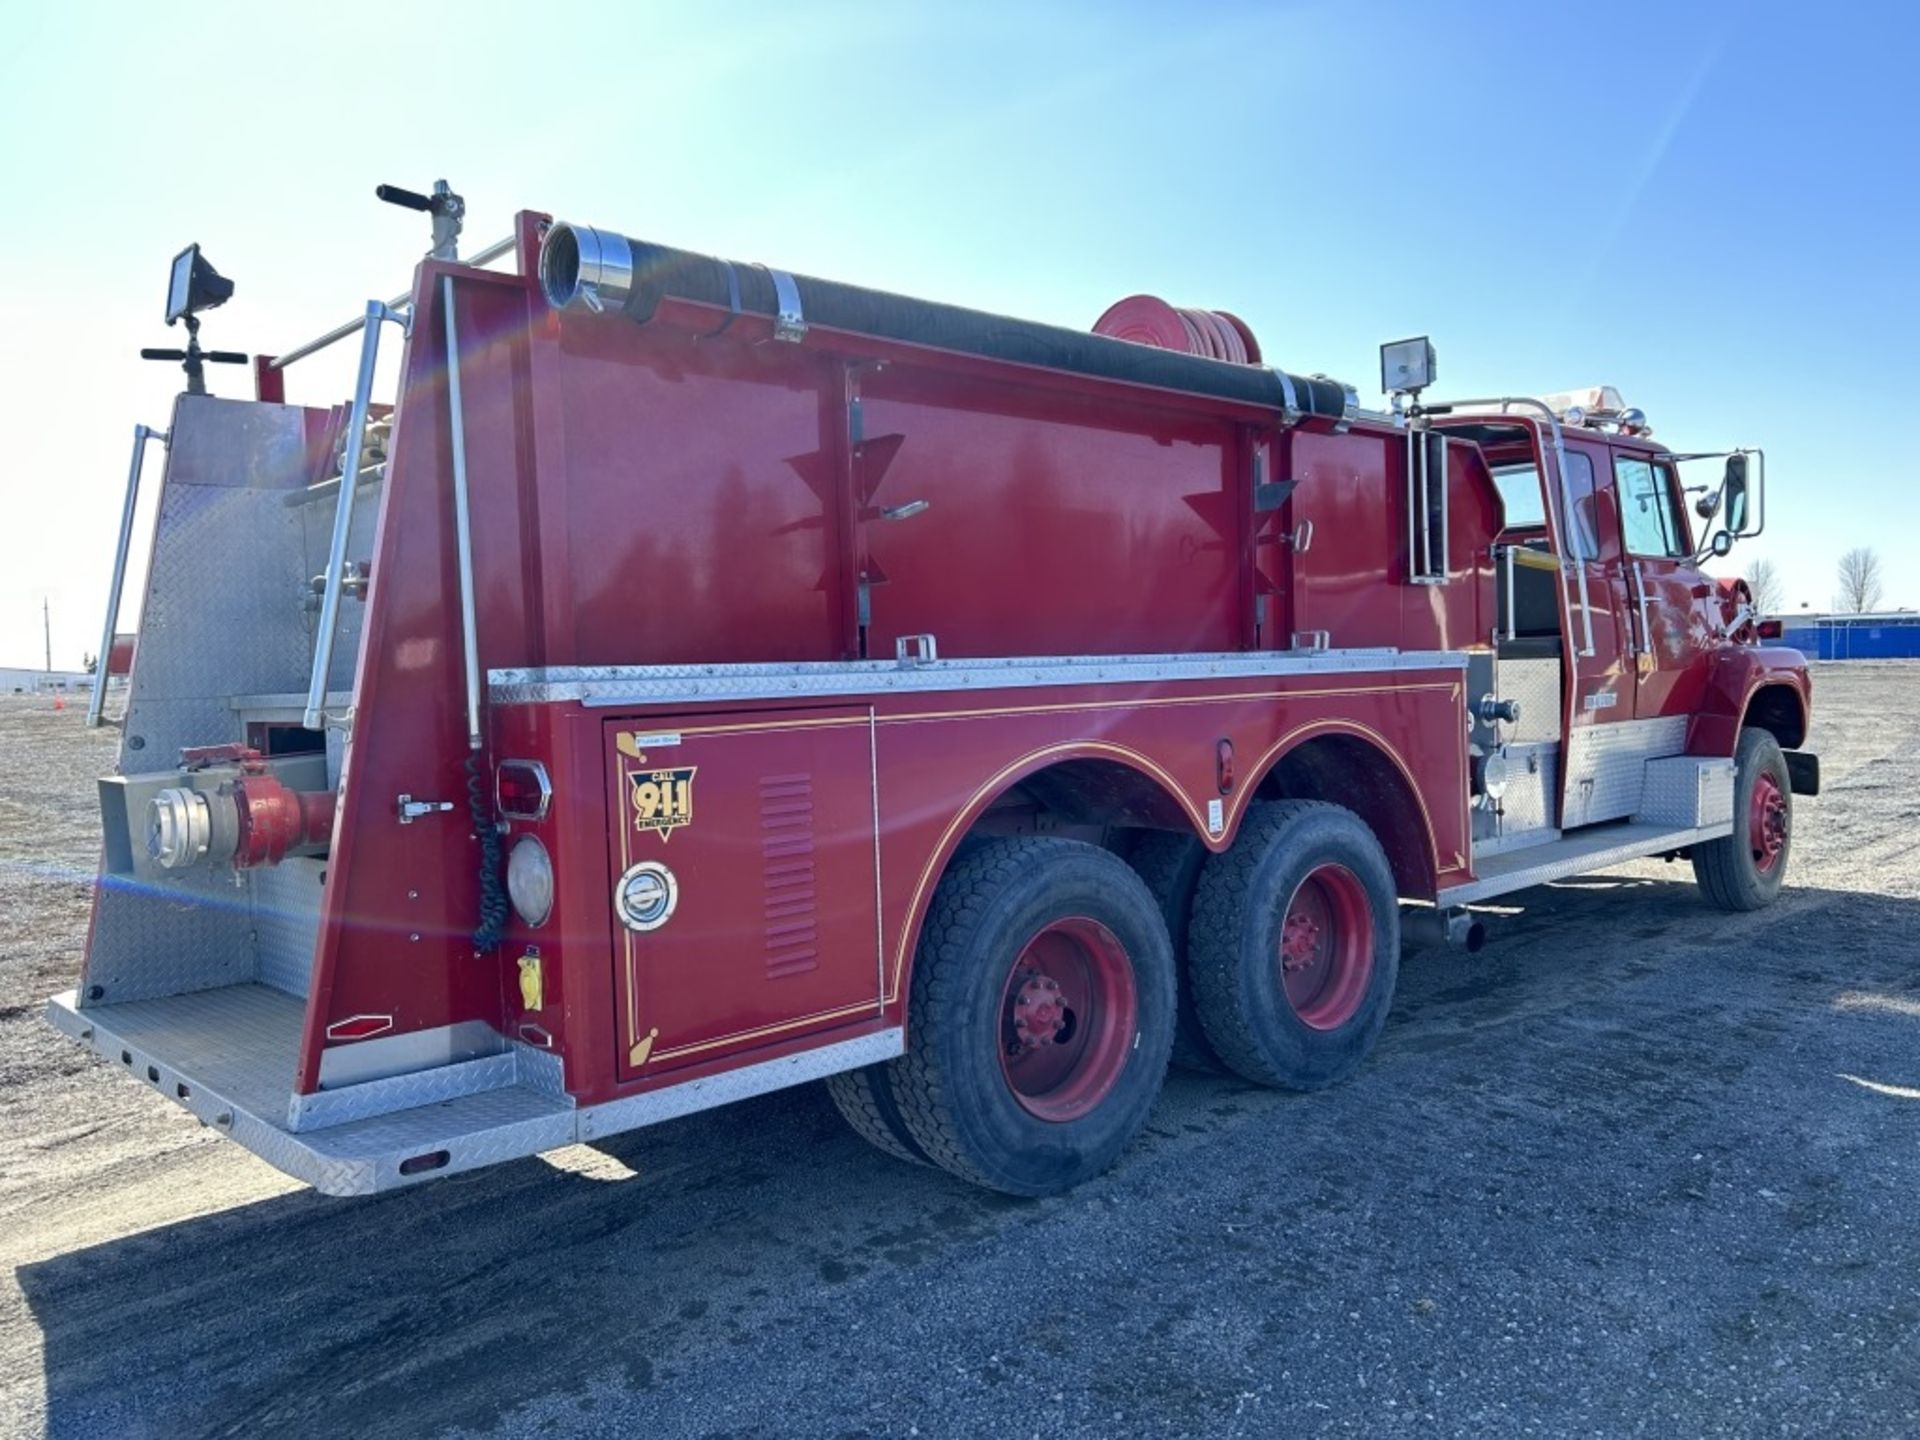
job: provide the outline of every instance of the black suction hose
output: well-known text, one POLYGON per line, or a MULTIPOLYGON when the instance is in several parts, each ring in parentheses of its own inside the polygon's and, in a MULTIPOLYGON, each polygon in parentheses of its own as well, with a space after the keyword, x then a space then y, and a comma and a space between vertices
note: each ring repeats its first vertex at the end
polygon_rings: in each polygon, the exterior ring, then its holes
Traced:
POLYGON ((556 222, 543 241, 538 269, 543 295, 557 309, 620 307, 631 318, 644 324, 667 296, 736 312, 775 317, 783 308, 778 286, 790 278, 805 324, 932 348, 1231 400, 1298 416, 1350 420, 1355 401, 1341 382, 1147 346, 1100 335, 799 275, 775 280, 773 271, 579 226, 556 222))
POLYGON ((481 851, 480 880, 480 921, 471 938, 477 950, 484 951, 495 949, 501 942, 509 913, 509 902, 502 871, 500 835, 486 793, 485 772, 480 751, 470 751, 466 763, 468 803, 481 851))

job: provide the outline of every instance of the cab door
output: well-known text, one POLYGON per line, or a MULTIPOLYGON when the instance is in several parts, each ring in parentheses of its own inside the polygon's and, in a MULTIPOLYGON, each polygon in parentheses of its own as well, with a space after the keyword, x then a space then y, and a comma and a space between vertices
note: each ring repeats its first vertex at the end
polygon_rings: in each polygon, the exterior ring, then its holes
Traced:
POLYGON ((1705 653, 1711 642, 1707 610, 1713 586, 1692 561, 1693 544, 1686 519, 1681 486, 1673 464, 1658 456, 1615 449, 1612 458, 1633 643, 1635 683, 1634 715, 1640 720, 1690 714, 1699 708, 1705 691, 1705 653))
POLYGON ((1569 436, 1562 447, 1566 463, 1566 492, 1574 507, 1567 540, 1585 571, 1588 610, 1583 617, 1577 589, 1568 595, 1574 677, 1571 727, 1582 727, 1632 718, 1634 701, 1631 616, 1615 512, 1615 496, 1606 470, 1608 457, 1604 447, 1586 445, 1569 436), (1592 656, 1579 655, 1590 624, 1593 644, 1592 656))

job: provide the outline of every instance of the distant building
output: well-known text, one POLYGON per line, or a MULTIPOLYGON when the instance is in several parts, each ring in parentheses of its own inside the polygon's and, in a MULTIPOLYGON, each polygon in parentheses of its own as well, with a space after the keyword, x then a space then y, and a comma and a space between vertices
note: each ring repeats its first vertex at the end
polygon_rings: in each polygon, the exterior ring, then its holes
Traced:
POLYGON ((1798 649, 1810 659, 1826 660, 1920 658, 1920 613, 1907 611, 1875 614, 1791 615, 1778 617, 1785 623, 1783 643, 1798 649))
POLYGON ((93 677, 82 671, 50 671, 39 669, 0 667, 0 694, 51 693, 61 692, 68 693, 90 691, 93 677))

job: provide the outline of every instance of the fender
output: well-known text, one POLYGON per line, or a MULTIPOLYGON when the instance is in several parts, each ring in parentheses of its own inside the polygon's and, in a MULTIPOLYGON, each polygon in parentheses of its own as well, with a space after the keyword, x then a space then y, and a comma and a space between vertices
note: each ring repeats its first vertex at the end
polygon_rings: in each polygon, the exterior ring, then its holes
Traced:
POLYGON ((1796 750, 1807 739, 1811 718, 1811 683, 1804 655, 1788 647, 1728 646, 1708 656, 1709 677, 1700 708, 1690 719, 1686 750, 1693 755, 1733 756, 1741 728, 1751 722, 1773 731, 1784 750, 1796 750))

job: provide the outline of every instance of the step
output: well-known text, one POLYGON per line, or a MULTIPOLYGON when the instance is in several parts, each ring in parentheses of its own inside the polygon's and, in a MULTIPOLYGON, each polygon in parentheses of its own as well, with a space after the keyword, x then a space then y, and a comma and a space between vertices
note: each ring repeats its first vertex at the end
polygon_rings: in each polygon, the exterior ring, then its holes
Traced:
POLYGON ((1581 828, 1554 842, 1475 860, 1476 879, 1441 890, 1436 901, 1441 907, 1466 904, 1726 836, 1732 832, 1731 822, 1694 827, 1676 827, 1633 821, 1624 821, 1581 828))

